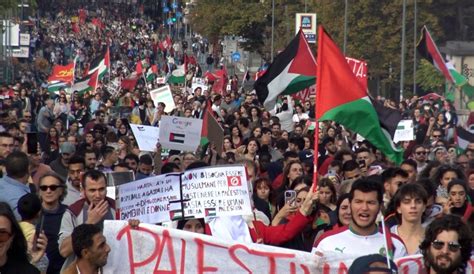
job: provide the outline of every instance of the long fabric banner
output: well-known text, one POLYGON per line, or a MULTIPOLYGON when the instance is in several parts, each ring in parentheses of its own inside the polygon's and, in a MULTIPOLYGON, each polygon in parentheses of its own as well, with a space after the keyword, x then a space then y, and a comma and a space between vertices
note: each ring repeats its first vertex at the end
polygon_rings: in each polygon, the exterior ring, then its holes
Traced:
MULTIPOLYGON (((344 254, 334 252, 323 257, 317 256, 310 253, 276 247, 267 245, 231 242, 223 241, 211 236, 194 233, 147 224, 140 224, 139 230, 133 229, 124 221, 105 221, 104 228, 104 234, 111 249, 107 264, 104 269, 104 273, 177 273, 265 273, 274 274, 278 273, 303 274, 315 273, 330 274, 347 274, 351 263, 356 258, 344 257, 344 254)), ((396 263, 398 267, 399 274, 424 274, 423 261, 421 254, 397 259, 396 263)), ((474 259, 470 259, 465 273, 473 273, 474 259)))

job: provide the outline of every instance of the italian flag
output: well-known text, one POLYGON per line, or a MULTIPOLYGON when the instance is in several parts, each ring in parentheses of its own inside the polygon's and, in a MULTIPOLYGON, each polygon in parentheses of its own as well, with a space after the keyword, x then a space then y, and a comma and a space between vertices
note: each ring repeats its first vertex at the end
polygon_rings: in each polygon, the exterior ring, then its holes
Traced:
MULTIPOLYGON (((317 82, 316 103, 316 118, 320 121, 330 120, 341 124, 365 138, 395 163, 400 164, 404 158, 401 150, 396 149, 393 143, 391 133, 382 127, 377 110, 368 95, 366 91, 353 73, 344 56, 337 46, 331 39, 322 26, 320 26, 318 32, 317 82)), ((397 121, 393 121, 392 129, 396 127, 397 121)))
POLYGON ((315 77, 314 72, 316 69, 316 64, 315 59, 306 40, 302 31, 300 30, 297 35, 290 43, 284 51, 277 55, 273 62, 262 76, 258 78, 254 85, 258 98, 267 110, 273 109, 279 95, 287 95, 295 93, 315 84, 315 77))
POLYGON ((108 46, 97 58, 92 61, 89 67, 87 74, 88 76, 92 75, 97 69, 99 75, 99 79, 102 79, 105 75, 106 73, 110 71, 110 54, 108 46))

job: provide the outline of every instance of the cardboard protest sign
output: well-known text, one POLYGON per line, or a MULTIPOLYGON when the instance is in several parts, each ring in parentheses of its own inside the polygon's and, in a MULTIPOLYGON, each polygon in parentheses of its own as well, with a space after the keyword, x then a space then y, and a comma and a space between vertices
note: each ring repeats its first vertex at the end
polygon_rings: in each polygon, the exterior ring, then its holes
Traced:
POLYGON ((186 151, 196 151, 200 143, 201 135, 202 123, 201 119, 179 117, 175 116, 162 116, 160 123, 160 127, 159 136, 160 142, 163 148, 186 151))
POLYGON ((158 142, 159 133, 159 129, 158 127, 148 126, 136 124, 130 124, 130 126, 138 145, 140 150, 143 151, 151 151, 151 152, 155 151, 157 142, 158 142))
POLYGON ((165 104, 165 108, 164 111, 166 112, 170 112, 176 107, 174 101, 172 94, 171 89, 169 85, 166 85, 150 91, 150 95, 155 105, 156 106, 157 106, 159 102, 163 102, 165 104))
POLYGON ((249 243, 241 243, 225 241, 210 236, 141 223, 139 229, 131 229, 125 221, 104 221, 104 235, 111 250, 108 256, 107 265, 103 268, 103 273, 206 273, 210 272, 217 273, 292 273, 296 274, 317 273, 323 273, 317 271, 317 258, 309 253, 266 245, 249 243))
POLYGON ((400 141, 409 141, 414 140, 415 136, 414 135, 414 129, 413 120, 401 120, 399 123, 395 132, 394 139, 394 143, 396 143, 400 141))
POLYGON ((195 169, 184 172, 182 178, 182 185, 184 212, 184 218, 199 218, 217 216, 224 216, 247 215, 252 214, 249 189, 244 166, 236 165, 228 165, 224 166, 220 166, 195 169))
POLYGON ((142 222, 153 223, 158 223, 170 220, 169 212, 170 210, 170 201, 180 200, 180 174, 165 174, 165 175, 150 177, 119 186, 119 196, 117 200, 119 207, 120 220, 137 219, 142 222))

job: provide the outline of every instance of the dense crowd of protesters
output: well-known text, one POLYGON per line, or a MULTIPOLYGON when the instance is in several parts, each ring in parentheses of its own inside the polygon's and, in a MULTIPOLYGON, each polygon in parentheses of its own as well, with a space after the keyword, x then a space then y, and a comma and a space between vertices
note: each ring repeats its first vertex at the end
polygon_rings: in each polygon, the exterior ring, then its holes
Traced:
MULTIPOLYGON (((114 84, 129 76, 138 61, 145 60, 151 65, 157 63, 161 75, 168 76, 176 66, 184 62, 184 53, 206 56, 210 69, 216 64, 205 40, 194 40, 189 53, 186 43, 176 36, 172 48, 160 49, 159 42, 166 38, 167 28, 137 12, 125 14, 121 5, 88 10, 88 19, 76 31, 71 24, 71 16, 77 16, 77 10, 68 9, 48 12, 29 30, 32 35, 31 56, 14 84, 0 86, 1 103, 0 126, 0 155, 2 174, 0 183, 0 221, 0 243, 7 243, 0 251, 0 272, 5 273, 17 267, 25 268, 24 273, 72 271, 76 268, 97 270, 106 264, 109 249, 100 231, 104 220, 115 219, 115 202, 106 196, 107 179, 105 173, 117 171, 132 171, 136 179, 216 164, 244 164, 248 172, 248 180, 253 190, 253 202, 257 218, 248 221, 250 241, 321 254, 339 251, 359 257, 351 268, 354 273, 376 261, 377 257, 360 257, 375 253, 379 254, 385 238, 390 238, 392 259, 414 254, 422 254, 429 273, 462 273, 471 255, 474 218, 471 204, 474 186, 474 143, 470 143, 464 151, 459 151, 455 139, 455 128, 458 124, 469 128, 471 121, 461 124, 451 103, 443 98, 414 97, 397 104, 390 99, 376 98, 387 107, 400 110, 405 118, 414 121, 414 140, 398 143, 404 150, 404 161, 399 167, 387 160, 383 153, 342 126, 329 121, 316 123, 314 119, 314 99, 298 100, 283 95, 274 110, 264 110, 254 91, 244 89, 236 76, 231 78, 230 89, 217 93, 201 89, 172 88, 176 108, 167 114, 163 103, 155 105, 148 92, 159 84, 140 79, 133 90, 121 90, 114 84), (201 118, 209 106, 224 131, 222 153, 212 144, 195 152, 163 151, 159 143, 154 153, 140 151, 129 123, 157 126, 164 115, 201 118), (94 93, 80 94, 63 90, 56 94, 48 93, 45 83, 47 73, 41 73, 40 65, 66 64, 76 59, 76 75, 81 75, 107 44, 110 50, 111 70, 94 93), (103 27, 89 24, 94 14, 101 18, 103 27), (39 215, 44 229, 34 237, 39 215), (319 128, 319 144, 314 144, 315 126, 319 128), (382 217, 390 232, 378 228, 382 217), (318 188, 313 190, 313 176, 318 176, 318 188), (33 150, 29 138, 38 140, 38 145, 33 150), (313 164, 316 160, 319 166, 315 175, 313 164)), ((203 219, 181 220, 174 226, 180 229, 219 236, 203 219)), ((198 62, 189 66, 188 81, 203 74, 198 62)))

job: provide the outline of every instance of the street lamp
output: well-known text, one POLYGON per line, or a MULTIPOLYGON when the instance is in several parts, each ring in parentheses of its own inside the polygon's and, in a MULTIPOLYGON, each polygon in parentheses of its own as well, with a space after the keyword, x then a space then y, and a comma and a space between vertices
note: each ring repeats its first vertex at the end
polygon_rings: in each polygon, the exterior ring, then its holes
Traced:
POLYGON ((405 39, 406 33, 405 29, 406 17, 406 0, 403 0, 402 19, 402 32, 401 51, 401 62, 400 81, 400 101, 402 101, 403 97, 404 79, 405 59, 405 39))
POLYGON ((275 8, 275 0, 272 0, 272 17, 271 34, 271 62, 273 62, 274 52, 274 26, 275 8))

